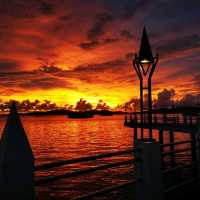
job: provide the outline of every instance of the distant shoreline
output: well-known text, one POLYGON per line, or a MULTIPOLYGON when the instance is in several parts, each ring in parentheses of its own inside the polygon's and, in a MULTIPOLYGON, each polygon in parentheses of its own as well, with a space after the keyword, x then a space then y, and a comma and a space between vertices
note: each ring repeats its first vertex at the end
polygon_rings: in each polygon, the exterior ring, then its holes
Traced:
MULTIPOLYGON (((200 114, 200 107, 179 107, 175 108, 164 108, 156 109, 152 110, 152 114, 167 113, 171 113, 171 114, 175 113, 186 114, 186 115, 190 113, 197 114, 197 115, 200 114)), ((51 110, 49 111, 38 111, 24 112, 20 112, 18 113, 22 116, 38 116, 55 115, 63 115, 68 116, 69 113, 73 112, 75 113, 79 111, 61 110, 51 110)), ((107 110, 93 110, 89 111, 83 111, 89 113, 90 113, 94 115, 110 116, 111 115, 121 115, 133 113, 133 114, 137 114, 141 113, 139 111, 135 112, 114 111, 107 110)), ((7 113, 0 113, 0 116, 6 116, 8 115, 8 111, 7 113)), ((144 111, 144 113, 149 113, 146 111, 144 111)))
MULTIPOLYGON (((19 111, 19 115, 24 116, 40 116, 53 115, 51 116, 56 115, 62 115, 69 116, 67 115, 73 111, 63 110, 54 110, 52 111, 36 111, 24 113, 20 112, 19 111)), ((94 111, 87 111, 85 112, 92 113, 93 115, 97 115, 108 116, 110 115, 106 115, 105 111, 98 111, 92 110, 94 111)), ((109 111, 110 114, 115 115, 121 115, 125 114, 125 112, 119 111, 109 111)), ((0 116, 6 116, 9 114, 7 113, 0 113, 0 116)))

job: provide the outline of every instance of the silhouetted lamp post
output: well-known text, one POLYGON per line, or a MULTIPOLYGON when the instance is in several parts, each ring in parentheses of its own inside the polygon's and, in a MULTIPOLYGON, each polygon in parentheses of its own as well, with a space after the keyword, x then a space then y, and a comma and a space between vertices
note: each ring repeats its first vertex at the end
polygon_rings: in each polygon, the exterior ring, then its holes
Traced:
POLYGON ((158 54, 155 55, 157 56, 153 56, 146 31, 144 27, 139 54, 140 55, 135 54, 135 58, 133 61, 133 65, 138 76, 140 81, 140 98, 141 126, 141 139, 144 139, 144 110, 145 112, 144 105, 144 100, 143 102, 144 97, 143 90, 147 90, 148 101, 148 105, 147 109, 148 113, 149 133, 149 139, 152 139, 152 94, 151 82, 152 76, 158 61, 158 54), (146 79, 147 81, 146 85, 144 84, 146 79))

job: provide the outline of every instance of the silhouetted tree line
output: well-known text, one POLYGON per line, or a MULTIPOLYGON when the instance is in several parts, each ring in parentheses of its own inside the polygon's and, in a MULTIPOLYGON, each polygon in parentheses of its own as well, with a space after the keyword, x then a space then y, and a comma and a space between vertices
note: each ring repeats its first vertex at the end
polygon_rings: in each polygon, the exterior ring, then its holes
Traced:
MULTIPOLYGON (((23 112, 38 111, 48 111, 59 110, 88 111, 93 110, 100 111, 104 110, 123 111, 130 112, 139 111, 140 107, 140 102, 139 98, 133 98, 129 101, 123 104, 120 104, 116 106, 117 107, 111 109, 103 100, 99 100, 96 106, 93 106, 93 105, 82 98, 74 105, 67 104, 63 106, 59 106, 55 103, 54 103, 49 100, 41 100, 43 101, 37 100, 31 101, 28 99, 20 101, 15 101, 19 111, 23 112)), ((181 99, 177 100, 175 99, 176 95, 176 93, 174 89, 163 89, 162 91, 157 94, 157 98, 153 100, 153 108, 156 109, 160 108, 183 107, 200 107, 200 94, 185 94, 181 99)), ((4 112, 8 111, 10 105, 13 100, 5 101, 4 103, 1 99, 0 102, 0 112, 4 112)), ((147 98, 144 98, 145 101, 143 105, 147 105, 147 98)))
POLYGON ((31 101, 28 99, 25 100, 20 101, 14 100, 10 100, 5 102, 1 101, 0 106, 0 110, 3 111, 3 112, 8 110, 12 102, 15 101, 17 107, 19 111, 23 112, 34 111, 42 111, 55 110, 61 108, 57 106, 56 103, 52 103, 51 101, 47 100, 42 100, 44 101, 37 100, 31 101))
POLYGON ((74 105, 67 104, 63 106, 59 106, 55 103, 54 103, 49 100, 41 100, 43 101, 37 100, 31 101, 28 99, 20 101, 15 100, 11 100, 3 102, 4 101, 0 100, 0 110, 1 112, 5 112, 8 111, 10 106, 13 101, 15 101, 17 107, 20 112, 40 111, 46 111, 63 110, 67 110, 71 111, 72 110, 81 111, 100 110, 110 110, 110 108, 103 100, 99 100, 99 101, 96 106, 91 106, 93 105, 82 98, 76 103, 75 107, 74 105))

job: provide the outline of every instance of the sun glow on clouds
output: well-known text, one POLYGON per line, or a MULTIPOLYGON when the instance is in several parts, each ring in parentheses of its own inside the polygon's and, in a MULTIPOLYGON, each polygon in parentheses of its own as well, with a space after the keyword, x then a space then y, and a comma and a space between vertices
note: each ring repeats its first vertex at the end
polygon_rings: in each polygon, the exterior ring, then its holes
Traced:
POLYGON ((48 99, 59 104, 75 104, 81 97, 95 105, 101 99, 111 106, 123 103, 139 95, 138 87, 139 83, 133 68, 131 60, 134 54, 138 50, 143 24, 147 26, 153 51, 160 54, 160 60, 153 79, 153 96, 164 88, 175 88, 179 98, 187 92, 199 93, 199 83, 198 79, 199 71, 198 65, 199 61, 198 57, 200 46, 199 26, 197 26, 200 15, 198 10, 199 2, 190 3, 186 1, 181 1, 181 5, 185 4, 188 8, 186 13, 184 6, 180 6, 180 2, 162 3, 144 0, 134 1, 130 0, 120 1, 83 1, 79 0, 67 1, 60 0, 28 1, 20 1, 14 0, 10 2, 0 0, 0 24, 1 28, 0 35, 0 85, 1 99, 5 100, 12 99, 20 100, 27 99, 33 100, 37 99, 41 100, 48 99), (167 17, 162 13, 168 8, 171 13, 167 17), (181 22, 185 19, 184 25, 180 26, 181 22))

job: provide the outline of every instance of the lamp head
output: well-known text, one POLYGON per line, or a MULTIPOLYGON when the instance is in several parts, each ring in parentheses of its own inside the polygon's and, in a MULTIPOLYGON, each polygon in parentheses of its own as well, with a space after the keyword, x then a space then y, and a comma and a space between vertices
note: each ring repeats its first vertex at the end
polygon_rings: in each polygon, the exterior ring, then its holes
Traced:
POLYGON ((143 64, 148 64, 152 63, 154 59, 152 53, 150 44, 148 38, 145 27, 144 26, 143 33, 141 43, 139 53, 139 61, 143 64))
POLYGON ((143 64, 150 64, 152 62, 150 60, 144 59, 139 61, 143 64))

